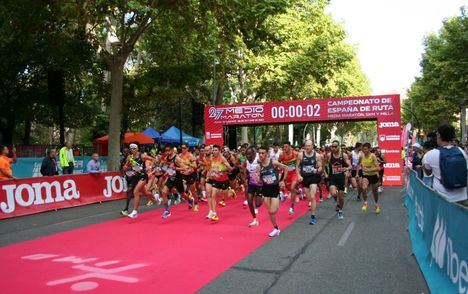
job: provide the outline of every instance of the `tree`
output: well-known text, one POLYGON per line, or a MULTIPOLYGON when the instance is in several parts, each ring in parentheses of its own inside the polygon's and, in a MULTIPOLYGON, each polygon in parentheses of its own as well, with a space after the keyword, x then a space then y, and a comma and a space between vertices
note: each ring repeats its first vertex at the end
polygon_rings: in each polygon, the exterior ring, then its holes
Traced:
MULTIPOLYGON (((408 95, 408 100, 404 102, 403 117, 407 122, 411 117, 411 109, 413 115, 418 117, 422 128, 426 130, 433 130, 442 122, 452 123, 458 120, 457 115, 461 113, 461 118, 462 129, 466 124, 463 115, 468 104, 468 50, 468 20, 465 6, 460 11, 460 15, 444 21, 443 26, 438 34, 432 34, 426 37, 424 41, 424 51, 421 63, 421 76, 417 78, 410 88, 408 95)), ((462 135, 466 139, 466 129, 462 135)))

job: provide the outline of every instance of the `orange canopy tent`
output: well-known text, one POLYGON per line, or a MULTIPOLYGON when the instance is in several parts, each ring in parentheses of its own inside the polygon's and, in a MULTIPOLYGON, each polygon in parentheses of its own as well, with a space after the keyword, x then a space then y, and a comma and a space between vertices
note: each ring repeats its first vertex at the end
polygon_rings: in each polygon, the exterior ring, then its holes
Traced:
MULTIPOLYGON (((151 138, 147 136, 142 133, 136 132, 137 133, 129 132, 124 134, 124 142, 125 144, 129 144, 133 142, 138 142, 136 143, 144 145, 147 144, 154 144, 154 140, 151 138)), ((93 143, 95 151, 99 153, 102 156, 107 156, 108 154, 108 144, 109 136, 107 135, 102 137, 101 137, 94 140, 93 143)))

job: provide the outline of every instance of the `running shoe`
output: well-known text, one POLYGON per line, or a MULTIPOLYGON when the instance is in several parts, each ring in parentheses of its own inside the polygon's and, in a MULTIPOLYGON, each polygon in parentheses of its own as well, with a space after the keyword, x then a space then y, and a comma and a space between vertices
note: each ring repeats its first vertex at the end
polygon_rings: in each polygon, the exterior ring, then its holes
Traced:
POLYGON ((381 210, 380 206, 377 204, 376 204, 374 208, 375 209, 375 213, 378 214, 380 214, 381 210))
POLYGON ((383 188, 384 187, 380 186, 378 188, 378 193, 382 193, 383 192, 383 188))
POLYGON ((171 216, 171 212, 169 210, 165 210, 162 215, 162 218, 165 219, 171 216))
POLYGON ((317 220, 315 216, 311 216, 309 220, 309 224, 311 225, 315 225, 317 222, 317 220))
POLYGON ((275 228, 272 232, 269 233, 269 237, 276 237, 280 235, 280 230, 275 228))
POLYGON ((219 217, 215 214, 210 218, 212 222, 217 222, 219 219, 219 217))
POLYGON ((193 210, 194 212, 198 212, 199 211, 199 207, 198 204, 195 204, 193 210))
POLYGON ((193 198, 189 198, 188 203, 188 208, 189 210, 193 208, 194 199, 193 198))
POLYGON ((128 210, 123 210, 119 213, 124 216, 128 216, 129 212, 128 214, 128 210))
POLYGON ((248 204, 248 202, 246 199, 243 203, 243 208, 247 208, 248 204))
POLYGON ((210 210, 207 216, 206 215, 206 219, 210 219, 213 215, 213 211, 210 210))
POLYGON ((254 219, 249 225, 249 227, 258 226, 259 226, 259 223, 257 219, 254 219))
POLYGON ((362 211, 365 212, 367 211, 368 207, 368 203, 366 202, 365 201, 362 207, 362 211))
POLYGON ((228 187, 228 192, 231 192, 232 194, 232 196, 231 197, 235 199, 237 198, 237 194, 235 190, 230 187, 228 187))
POLYGON ((245 192, 245 188, 243 184, 241 186, 240 184, 240 188, 239 186, 241 192, 245 192))
POLYGON ((137 218, 138 216, 138 212, 135 210, 133 210, 130 214, 126 215, 129 217, 132 218, 137 218))
POLYGON ((181 203, 181 198, 179 194, 175 194, 174 197, 174 205, 177 205, 181 203))
POLYGON ((152 206, 154 203, 150 198, 146 204, 146 206, 152 206))
POLYGON ((347 187, 345 187, 344 192, 344 194, 347 194, 348 192, 347 187))
POLYGON ((313 205, 311 205, 311 201, 308 202, 308 206, 309 208, 313 205))
POLYGON ((283 202, 287 199, 286 198, 283 192, 281 191, 280 190, 279 199, 282 203, 283 202))
POLYGON ((257 208, 254 209, 256 210, 254 210, 256 215, 258 215, 259 212, 257 208))
POLYGON ((293 215, 294 213, 294 208, 290 207, 289 212, 290 215, 293 215))
POLYGON ((338 211, 337 218, 338 216, 338 220, 343 220, 344 216, 342 211, 338 211))
POLYGON ((225 207, 226 205, 225 201, 221 200, 223 201, 221 201, 218 203, 221 207, 225 207))

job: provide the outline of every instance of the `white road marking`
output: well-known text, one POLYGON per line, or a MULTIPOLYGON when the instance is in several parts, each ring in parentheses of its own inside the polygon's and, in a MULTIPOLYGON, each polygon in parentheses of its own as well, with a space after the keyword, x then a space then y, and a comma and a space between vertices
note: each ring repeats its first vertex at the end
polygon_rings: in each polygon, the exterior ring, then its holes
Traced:
POLYGON ((349 237, 351 233, 354 228, 355 224, 354 222, 351 222, 348 226, 347 228, 341 237, 337 245, 341 247, 344 246, 349 237))

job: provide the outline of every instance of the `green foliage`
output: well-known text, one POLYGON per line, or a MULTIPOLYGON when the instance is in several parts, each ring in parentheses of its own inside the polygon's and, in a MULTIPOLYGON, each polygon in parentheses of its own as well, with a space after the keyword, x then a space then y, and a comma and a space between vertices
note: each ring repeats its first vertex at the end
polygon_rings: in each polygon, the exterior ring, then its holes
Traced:
POLYGON ((445 21, 442 28, 438 34, 432 34, 426 37, 424 41, 425 50, 423 54, 421 63, 422 71, 421 77, 418 77, 413 84, 408 94, 408 98, 403 105, 403 120, 407 122, 413 119, 416 126, 422 129, 429 130, 436 129, 441 122, 453 123, 458 120, 457 116, 460 112, 460 109, 468 106, 468 25, 468 19, 466 13, 466 8, 461 8, 459 16, 451 18, 445 21))

